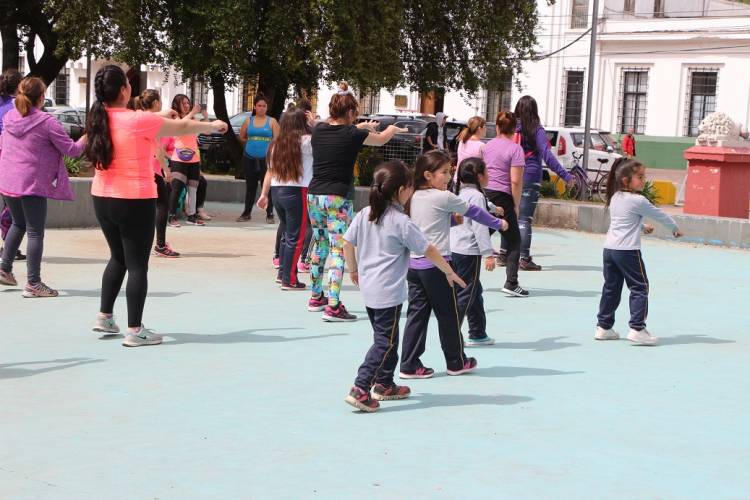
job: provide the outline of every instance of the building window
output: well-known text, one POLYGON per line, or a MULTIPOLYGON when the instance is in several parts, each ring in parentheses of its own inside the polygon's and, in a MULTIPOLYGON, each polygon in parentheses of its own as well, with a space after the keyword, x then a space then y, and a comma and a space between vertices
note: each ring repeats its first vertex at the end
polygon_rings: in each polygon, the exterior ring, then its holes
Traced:
POLYGON ((408 107, 408 96, 406 95, 395 95, 394 102, 394 107, 398 109, 404 109, 408 107))
POLYGON ((238 108, 240 112, 247 112, 252 111, 256 92, 255 79, 246 79, 241 83, 239 90, 239 97, 238 108))
POLYGON ((205 81, 201 78, 192 78, 190 85, 190 99, 192 104, 204 105, 207 103, 208 93, 208 87, 205 81))
POLYGON ((562 125, 566 127, 577 127, 581 125, 584 89, 584 70, 577 69, 575 70, 567 70, 565 77, 563 88, 562 103, 563 103, 561 121, 562 125))
POLYGON ((690 136, 697 136, 699 133, 698 128, 702 120, 708 115, 716 111, 718 70, 714 69, 691 69, 688 81, 687 98, 688 102, 685 109, 689 111, 686 116, 687 120, 685 135, 690 136))
POLYGON ((26 72, 26 59, 25 55, 19 55, 18 60, 18 70, 21 74, 25 74, 26 72))
POLYGON ((69 102, 69 73, 67 68, 63 68, 57 76, 53 84, 54 88, 53 94, 56 106, 68 106, 69 102))
POLYGON ((637 134, 643 134, 645 129, 647 106, 648 74, 648 70, 644 69, 624 69, 622 72, 620 86, 619 133, 627 133, 630 128, 633 128, 637 134))
POLYGON ((505 76, 496 89, 486 90, 486 96, 484 118, 491 123, 494 123, 498 112, 511 110, 512 84, 512 75, 505 76))
POLYGON ((573 29, 585 29, 588 25, 588 0, 572 0, 571 23, 570 27, 573 29))
POLYGON ((624 0, 624 7, 623 9, 625 14, 634 15, 635 13, 635 0, 624 0))
POLYGON ((375 114, 379 113, 380 95, 380 91, 373 91, 366 93, 360 93, 359 98, 359 112, 362 114, 375 114))
POLYGON ((665 17, 664 4, 664 0, 654 0, 654 17, 657 18, 661 18, 665 17))

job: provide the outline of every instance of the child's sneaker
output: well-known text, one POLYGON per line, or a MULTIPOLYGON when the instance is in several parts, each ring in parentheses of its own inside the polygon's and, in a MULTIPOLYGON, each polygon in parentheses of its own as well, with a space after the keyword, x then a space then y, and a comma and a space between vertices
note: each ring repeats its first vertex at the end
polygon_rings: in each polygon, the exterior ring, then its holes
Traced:
POLYGON ((133 347, 162 344, 162 336, 157 334, 141 325, 141 326, 138 332, 129 332, 125 335, 125 339, 123 340, 122 345, 128 347, 133 347))
POLYGON ((597 340, 617 340, 620 338, 619 334, 612 329, 605 329, 597 325, 594 338, 597 340))
POLYGON ((169 245, 170 244, 166 244, 162 247, 158 246, 158 245, 154 247, 154 252, 153 250, 154 255, 161 257, 168 258, 176 258, 180 257, 180 253, 173 250, 169 245))
POLYGON ((323 312, 322 317, 323 320, 329 322, 348 322, 357 320, 357 316, 349 313, 348 312, 343 304, 344 303, 339 302, 337 306, 333 307, 326 305, 323 312))
POLYGON ((423 379, 432 378, 434 374, 434 369, 426 367, 421 367, 413 371, 400 371, 399 378, 404 379, 423 379))
POLYGON ((199 208, 197 212, 197 216, 201 219, 205 221, 209 221, 213 219, 212 218, 203 208, 199 208))
POLYGON ((534 262, 531 257, 527 258, 528 259, 521 258, 519 262, 519 269, 526 271, 541 271, 542 267, 534 262))
POLYGON ((314 296, 309 300, 308 305, 308 311, 313 312, 318 312, 323 311, 328 304, 328 298, 322 294, 319 296, 314 296))
POLYGON ((521 287, 519 284, 514 287, 509 287, 505 286, 502 288, 502 292, 510 296, 517 297, 529 297, 529 292, 521 287))
POLYGON ((278 257, 273 257, 272 262, 274 269, 279 269, 280 267, 280 258, 278 257))
POLYGON ((12 272, 8 272, 0 269, 0 284, 8 286, 17 286, 17 281, 14 276, 12 272))
POLYGON ((471 371, 475 370, 478 365, 477 360, 471 357, 466 359, 462 368, 457 370, 447 369, 447 374, 452 376, 456 376, 471 372, 471 371))
POLYGON ((297 265, 297 272, 300 273, 309 273, 310 271, 310 265, 303 262, 299 262, 297 265))
POLYGON ((380 405, 379 405, 378 401, 372 398, 369 392, 365 391, 356 386, 351 389, 349 394, 345 399, 346 402, 360 410, 366 412, 374 412, 378 410, 380 405))
POLYGON ((187 217, 186 222, 187 224, 199 226, 205 226, 205 222, 200 218, 196 215, 195 214, 187 217))
POLYGON ((168 220, 168 225, 171 227, 181 227, 179 220, 176 216, 170 216, 168 220))
POLYGON ((482 338, 468 338, 465 342, 465 347, 473 347, 490 346, 494 344, 495 340, 490 337, 486 336, 482 338))
POLYGON ((632 345, 653 346, 658 345, 658 338, 651 335, 645 328, 640 331, 635 330, 631 328, 627 336, 627 339, 634 343, 632 345))
POLYGON ((100 337, 104 337, 119 334, 120 330, 118 326, 115 321, 114 316, 107 316, 100 313, 96 317, 96 322, 92 330, 104 334, 100 337))
POLYGON ((299 282, 298 282, 294 284, 288 284, 282 283, 280 289, 286 291, 297 291, 306 290, 306 284, 299 282))
POLYGON ((390 385, 379 384, 375 384, 372 389, 372 395, 374 399, 380 401, 405 399, 409 397, 411 392, 409 387, 405 386, 400 386, 392 382, 390 385))
POLYGON ((40 281, 35 283, 27 283, 22 294, 26 298, 35 298, 56 297, 59 295, 58 291, 51 288, 44 283, 40 281))

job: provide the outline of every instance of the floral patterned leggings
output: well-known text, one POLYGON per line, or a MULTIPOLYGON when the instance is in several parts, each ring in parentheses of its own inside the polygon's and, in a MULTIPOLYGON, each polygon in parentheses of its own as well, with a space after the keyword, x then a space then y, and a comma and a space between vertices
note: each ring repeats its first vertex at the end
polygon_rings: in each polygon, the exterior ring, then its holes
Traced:
POLYGON ((323 276, 326 262, 330 256, 328 278, 328 305, 334 307, 338 305, 340 293, 344 272, 343 237, 350 224, 352 217, 352 201, 344 197, 333 195, 316 195, 308 194, 308 209, 310 220, 310 227, 315 245, 315 251, 311 260, 311 289, 314 297, 323 293, 323 276))

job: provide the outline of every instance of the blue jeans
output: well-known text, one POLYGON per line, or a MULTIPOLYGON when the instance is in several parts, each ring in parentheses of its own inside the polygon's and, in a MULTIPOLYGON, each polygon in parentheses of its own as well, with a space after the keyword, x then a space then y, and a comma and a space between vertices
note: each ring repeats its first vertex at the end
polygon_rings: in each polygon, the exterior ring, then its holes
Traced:
MULTIPOLYGON (((520 251, 520 259, 531 259, 530 251, 532 236, 532 224, 535 211, 537 206, 541 184, 539 183, 524 183, 519 209, 518 226, 520 233, 521 240, 520 251)), ((501 245, 502 253, 508 253, 508 243, 506 239, 502 238, 501 245)))

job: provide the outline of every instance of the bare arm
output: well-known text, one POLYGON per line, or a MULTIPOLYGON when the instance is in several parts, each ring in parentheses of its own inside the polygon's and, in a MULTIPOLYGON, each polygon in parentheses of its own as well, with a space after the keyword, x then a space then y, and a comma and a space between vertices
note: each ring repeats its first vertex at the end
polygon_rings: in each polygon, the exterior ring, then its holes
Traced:
POLYGON ((382 146, 391 140, 394 135, 398 133, 408 132, 408 129, 404 128, 401 128, 390 125, 383 131, 379 133, 375 132, 370 132, 368 136, 364 142, 365 145, 376 146, 382 146))
POLYGON ((244 145, 248 140, 247 131, 247 129, 249 125, 249 120, 253 118, 251 117, 246 119, 240 129, 239 139, 240 143, 244 145))
POLYGON ((206 133, 218 132, 223 133, 227 130, 227 124, 219 120, 211 122, 200 122, 192 120, 176 120, 164 119, 156 137, 164 137, 188 135, 194 134, 196 135, 206 133))
POLYGON ((271 121, 270 125, 272 130, 273 138, 273 140, 277 138, 280 132, 280 128, 279 124, 277 120, 271 117, 271 121))
POLYGON ((359 286, 358 277, 358 265, 356 257, 355 248, 348 240, 344 240, 344 244, 343 248, 345 261, 349 270, 351 280, 355 285, 359 286))
POLYGON ((518 216, 519 212, 523 186, 523 180, 524 166, 511 166, 510 172, 511 182, 511 188, 512 194, 516 215, 518 216))
POLYGON ((268 206, 268 194, 270 190, 272 175, 270 169, 267 169, 263 182, 262 187, 261 195, 257 201, 257 205, 261 210, 265 210, 268 206))
POLYGON ((430 260, 433 264, 446 274, 446 277, 450 285, 457 284, 462 288, 466 288, 466 284, 454 271, 440 253, 439 251, 434 245, 430 244, 425 253, 425 257, 430 260))

